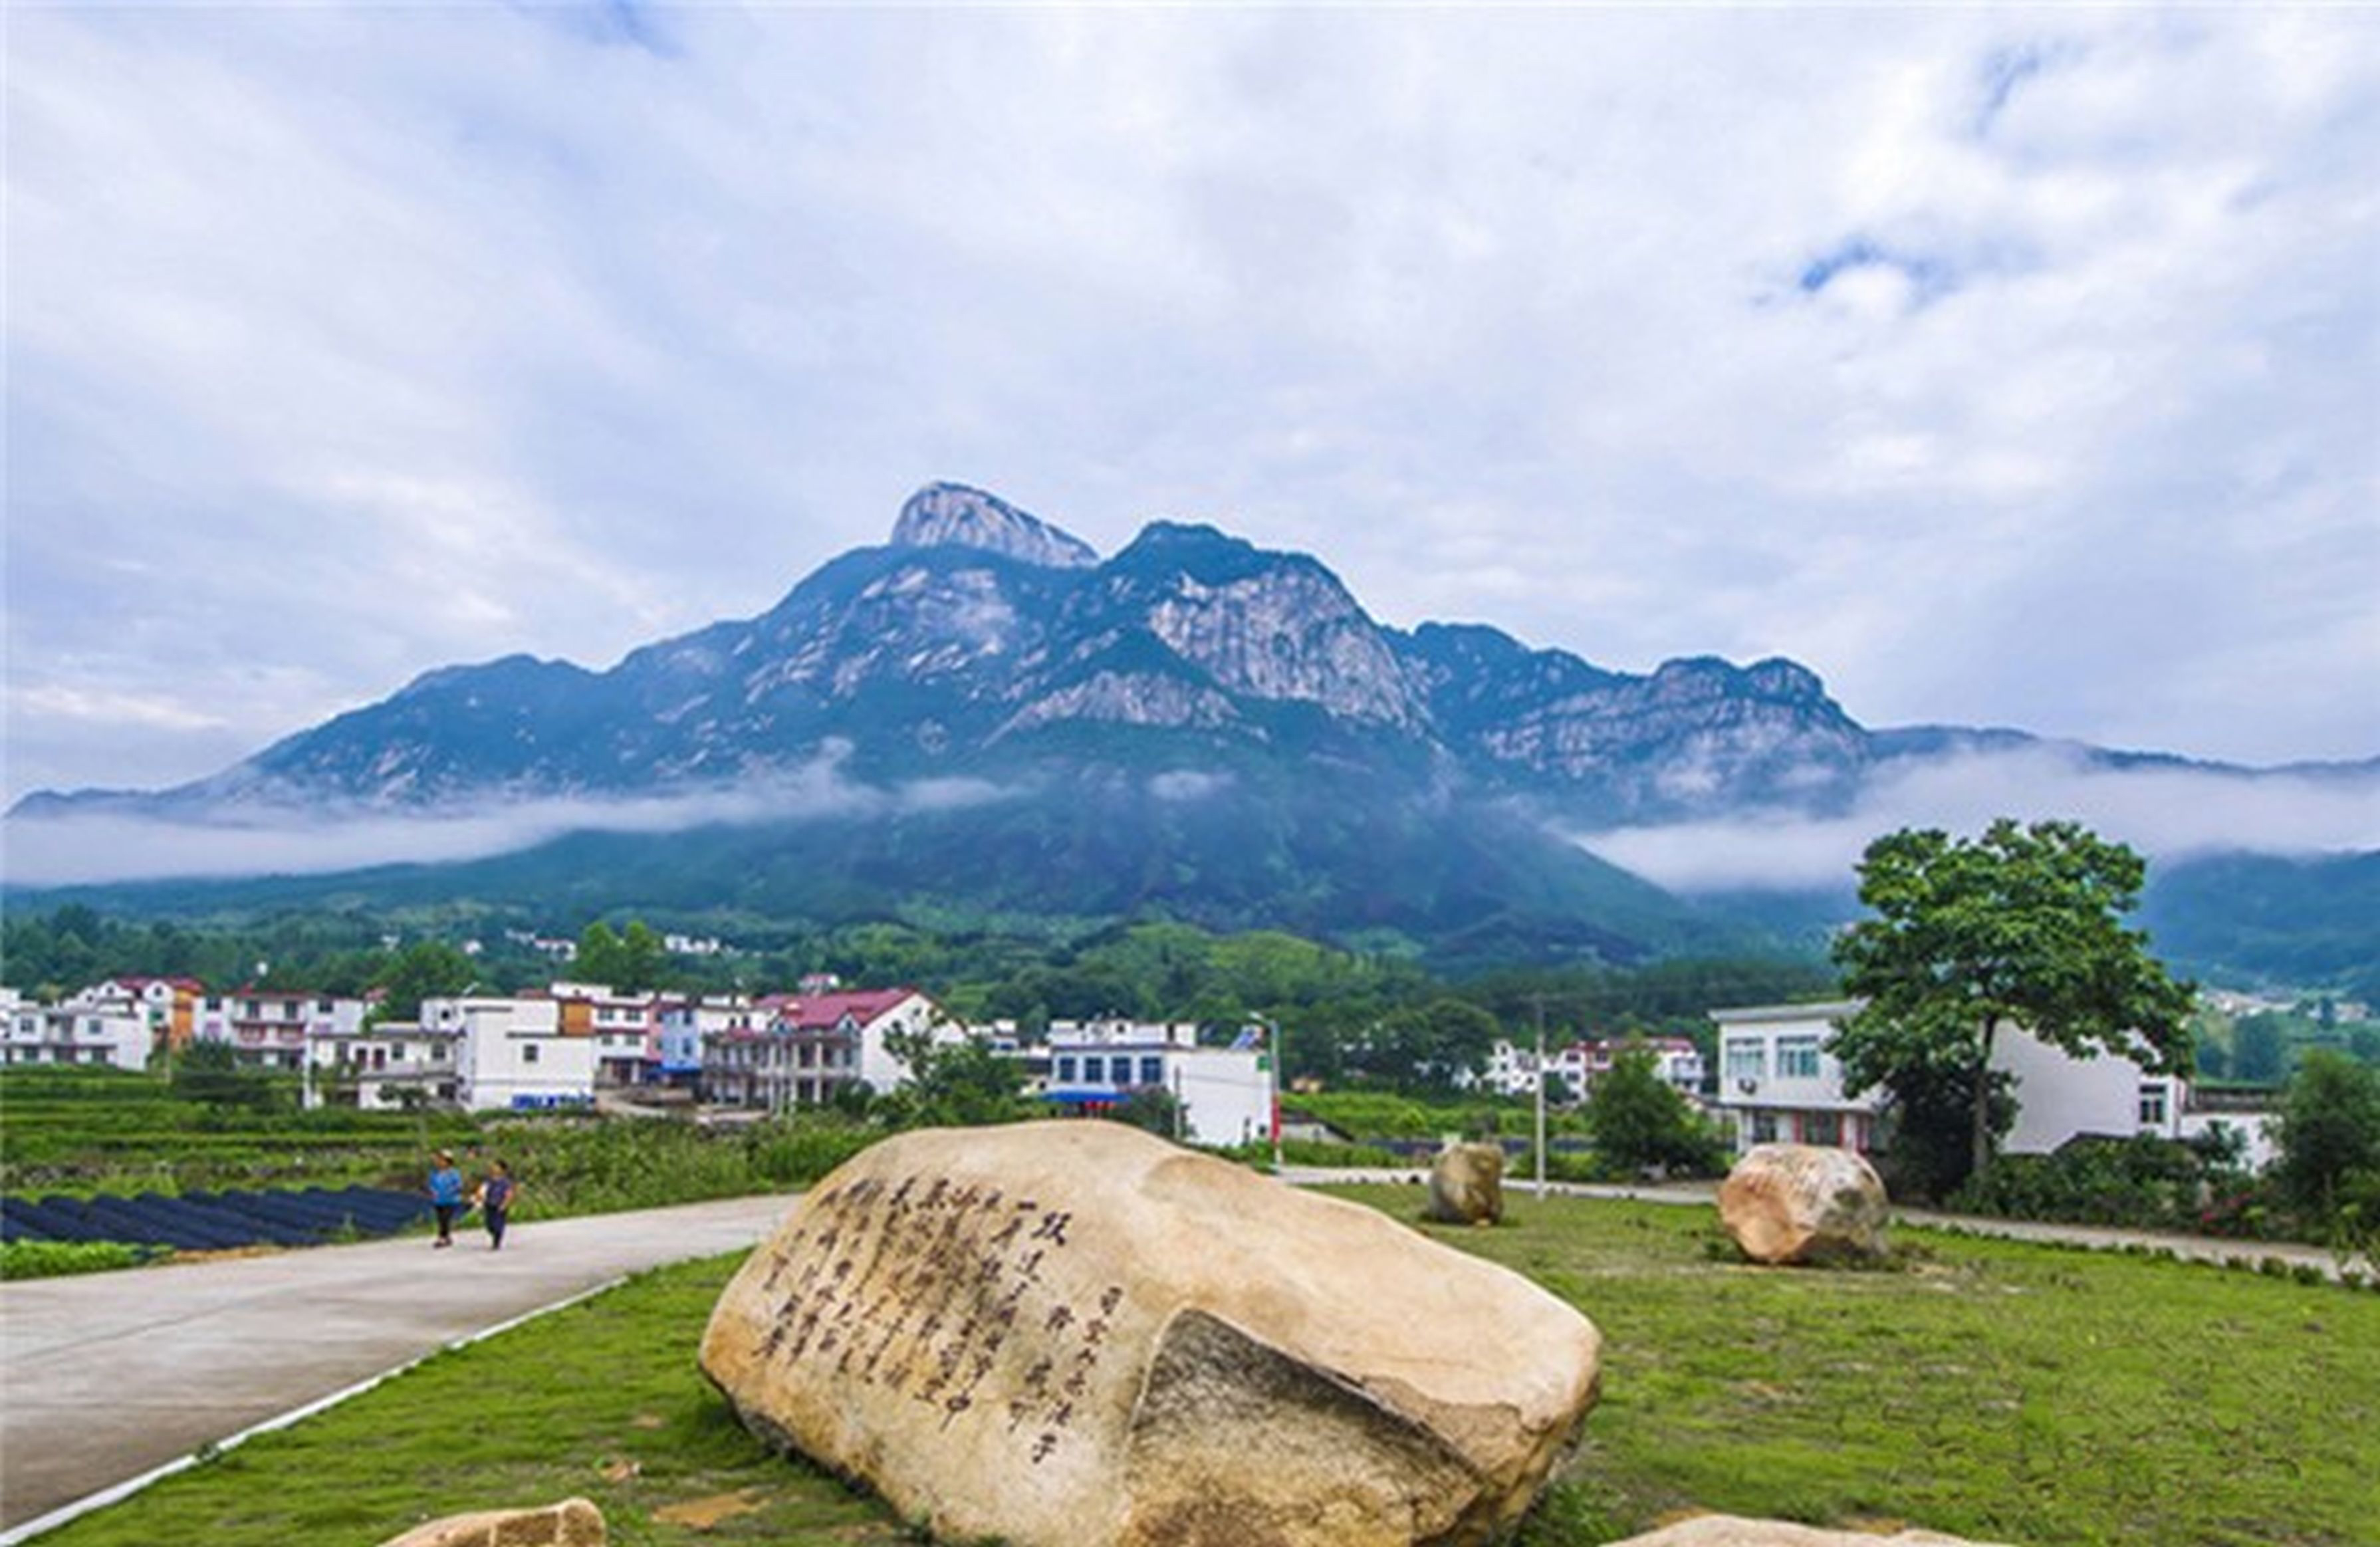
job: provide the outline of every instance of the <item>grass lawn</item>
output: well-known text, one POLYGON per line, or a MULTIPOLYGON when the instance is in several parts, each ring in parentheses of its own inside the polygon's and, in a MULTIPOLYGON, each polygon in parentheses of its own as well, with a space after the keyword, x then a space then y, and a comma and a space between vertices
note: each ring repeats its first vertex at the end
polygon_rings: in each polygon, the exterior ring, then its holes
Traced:
MULTIPOLYGON (((1587 1311, 1606 1334, 1603 1393, 1581 1446, 1523 1539, 1527 1547, 1588 1547, 1689 1506, 1839 1524, 1884 1520, 2022 1544, 2324 1544, 2368 1542, 2380 1499, 2380 1296, 2154 1260, 1907 1232, 1907 1258, 1892 1272, 1762 1271, 1713 1260, 1714 1224, 1704 1211, 1617 1202, 1522 1199, 1503 1228, 1430 1233, 1526 1273, 1587 1311)), ((431 1516, 586 1494, 603 1507, 615 1543, 886 1544, 917 1540, 875 1504, 811 1468, 769 1456, 733 1423, 693 1366, 695 1343, 733 1259, 674 1267, 420 1368, 329 1413, 254 1441, 42 1540, 64 1547, 204 1541, 213 1547, 370 1546, 431 1516)), ((1412 1189, 1367 1188, 1348 1193, 1409 1219, 1419 1202, 1412 1189)))

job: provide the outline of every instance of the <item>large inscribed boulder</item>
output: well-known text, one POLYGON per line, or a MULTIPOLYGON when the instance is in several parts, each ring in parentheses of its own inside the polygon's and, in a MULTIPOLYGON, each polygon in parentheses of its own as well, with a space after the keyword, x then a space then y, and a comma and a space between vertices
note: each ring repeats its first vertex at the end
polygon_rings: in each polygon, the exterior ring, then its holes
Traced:
POLYGON ((1503 1214, 1502 1188, 1504 1155, 1500 1146, 1482 1143, 1445 1144, 1434 1160, 1430 1176, 1427 1217, 1439 1223, 1471 1224, 1499 1223, 1503 1214))
POLYGON ((1885 1251, 1884 1231, 1890 1212, 1883 1184, 1872 1166, 1854 1151, 1821 1146, 1767 1144, 1755 1147, 1738 1162, 1719 1188, 1718 1205, 1724 1227, 1748 1257, 1764 1263, 1801 1263, 1879 1258, 1885 1251))
POLYGON ((1113 1123, 1074 1121, 906 1133, 863 1152, 808 1193, 722 1295, 702 1341, 700 1365, 753 1430, 865 1482, 941 1540, 1001 1539, 1020 1547, 1390 1547, 1484 1542, 1520 1517, 1594 1398, 1599 1334, 1576 1312, 1518 1275, 1437 1244, 1374 1211, 1315 1195, 1113 1123))

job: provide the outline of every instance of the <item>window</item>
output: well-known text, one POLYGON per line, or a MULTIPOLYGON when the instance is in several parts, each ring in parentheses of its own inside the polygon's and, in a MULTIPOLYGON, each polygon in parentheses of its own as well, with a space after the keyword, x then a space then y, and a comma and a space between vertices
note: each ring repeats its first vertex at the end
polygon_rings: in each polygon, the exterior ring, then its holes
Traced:
POLYGON ((1757 1039, 1730 1039, 1724 1044, 1725 1076, 1730 1081, 1745 1079, 1757 1080, 1766 1075, 1766 1043, 1757 1039))
POLYGON ((2138 1090, 2138 1114, 2140 1125, 2144 1128, 2162 1128, 2168 1119, 2168 1090, 2163 1084, 2143 1084, 2138 1090))
POLYGON ((1104 1058, 1095 1055, 1085 1057, 1083 1062, 1084 1073, 1083 1078, 1086 1084, 1103 1084, 1107 1080, 1104 1058))
POLYGON ((1062 1055, 1056 1060, 1057 1067, 1057 1078, 1060 1083, 1071 1085, 1077 1079, 1077 1061, 1073 1055, 1062 1055))
POLYGON ((1816 1078, 1819 1075, 1819 1039, 1815 1036, 1791 1036, 1779 1039, 1778 1046, 1777 1072, 1779 1078, 1816 1078))
POLYGON ((1163 1083, 1163 1062, 1160 1056, 1142 1056, 1139 1062, 1139 1082, 1146 1086, 1158 1086, 1163 1083))
POLYGON ((522 1063, 527 1064, 537 1064, 540 1060, 540 1048, 536 1042, 528 1042, 524 1045, 522 1053, 522 1063))
POLYGON ((1760 1111, 1752 1114, 1752 1137, 1755 1143, 1772 1143, 1777 1141, 1779 1135, 1779 1127, 1776 1113, 1768 1111, 1760 1111))
POLYGON ((1833 1112, 1805 1113, 1801 1121, 1802 1143, 1816 1146, 1839 1147, 1842 1144, 1843 1129, 1841 1114, 1833 1112))

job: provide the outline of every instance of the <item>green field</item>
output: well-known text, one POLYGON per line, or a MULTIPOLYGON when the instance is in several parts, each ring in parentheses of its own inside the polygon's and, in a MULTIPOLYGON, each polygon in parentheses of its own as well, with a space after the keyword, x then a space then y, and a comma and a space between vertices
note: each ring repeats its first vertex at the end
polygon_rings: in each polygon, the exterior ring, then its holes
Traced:
POLYGON ((678 1122, 446 1113, 416 1115, 223 1107, 178 1099, 162 1076, 116 1072, 23 1069, 0 1072, 0 1190, 15 1196, 175 1193, 200 1188, 368 1186, 419 1189, 433 1149, 451 1148, 476 1172, 485 1157, 502 1155, 529 1189, 528 1218, 555 1217, 743 1195, 816 1178, 882 1134, 824 1112, 714 1131, 678 1122))
MULTIPOLYGON (((1703 1211, 1603 1201, 1521 1200, 1505 1227, 1434 1234, 1526 1273, 1590 1314, 1606 1334, 1602 1398, 1545 1506, 1524 1532, 1524 1547, 1587 1547, 1690 1507, 1835 1524, 1898 1520, 1987 1541, 2148 1547, 2346 1547, 2370 1540, 2380 1457, 2380 1296, 2156 1260, 1907 1232, 1892 1269, 1856 1273, 1758 1270, 1722 1260, 1703 1211)), ((368 1546, 434 1515, 586 1495, 599 1502, 619 1543, 768 1542, 844 1547, 918 1541, 871 1501, 808 1468, 770 1456, 735 1426, 693 1366, 695 1343, 732 1259, 671 1268, 484 1343, 446 1354, 339 1408, 235 1449, 43 1540, 66 1547, 206 1541, 213 1547, 368 1546)), ((1410 1218, 1413 1191, 1372 1188, 1348 1195, 1410 1218)))

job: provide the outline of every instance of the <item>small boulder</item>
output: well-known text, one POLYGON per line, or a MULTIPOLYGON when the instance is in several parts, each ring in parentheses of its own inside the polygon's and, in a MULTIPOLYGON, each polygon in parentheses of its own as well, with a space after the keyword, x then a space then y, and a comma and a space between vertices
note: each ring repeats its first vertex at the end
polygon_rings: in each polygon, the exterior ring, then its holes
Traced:
POLYGON ((1429 1178, 1429 1198, 1425 1216, 1433 1222, 1461 1224, 1491 1224, 1500 1222, 1503 1214, 1502 1184, 1504 1155, 1500 1146, 1484 1143, 1451 1143, 1444 1146, 1435 1159, 1429 1178))
POLYGON ((1889 1204, 1881 1179, 1864 1158, 1851 1151, 1821 1146, 1766 1144, 1755 1147, 1738 1162, 1718 1190, 1718 1205, 1723 1224, 1742 1250, 1755 1261, 1774 1264, 1872 1260, 1883 1257, 1889 1204))
POLYGON ((478 1512, 428 1522, 384 1543, 382 1547, 604 1547, 607 1539, 605 1522, 598 1507, 585 1498, 573 1498, 545 1508, 478 1512))
POLYGON ((1614 1544, 1610 1547, 1880 1547, 1896 1542, 1903 1547, 1991 1547, 1995 1546, 1916 1529, 1907 1529, 1889 1535, 1828 1530, 1788 1522, 1720 1516, 1702 1516, 1614 1544))
POLYGON ((722 1294, 701 1344, 700 1365, 754 1431, 868 1484, 940 1540, 1002 1539, 1019 1547, 1460 1547, 1491 1541, 1518 1521, 1594 1398, 1599 1334, 1579 1313, 1519 1275, 1438 1244, 1373 1210, 1307 1193, 1120 1125, 1077 1121, 910 1132, 867 1150, 808 1192, 722 1294))

